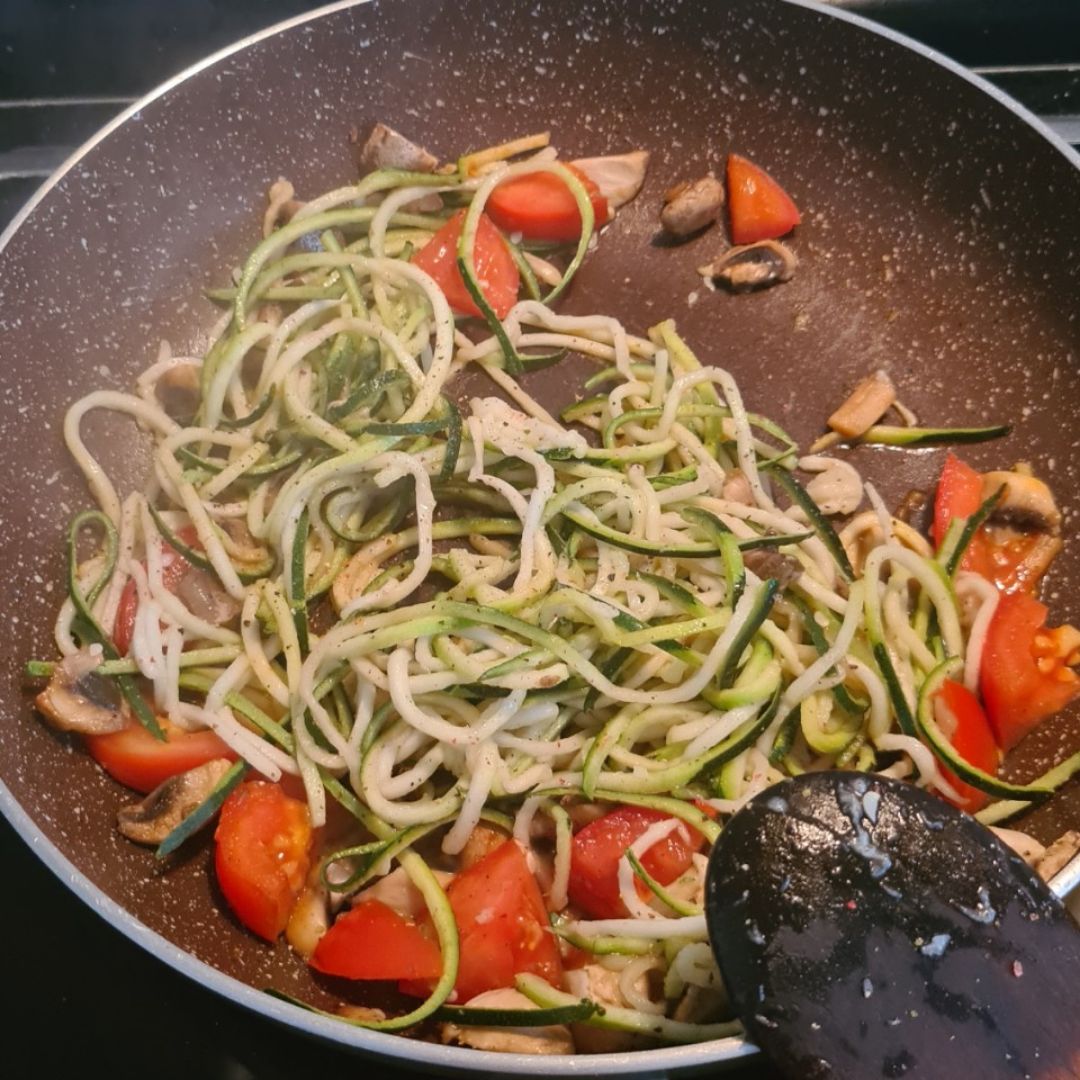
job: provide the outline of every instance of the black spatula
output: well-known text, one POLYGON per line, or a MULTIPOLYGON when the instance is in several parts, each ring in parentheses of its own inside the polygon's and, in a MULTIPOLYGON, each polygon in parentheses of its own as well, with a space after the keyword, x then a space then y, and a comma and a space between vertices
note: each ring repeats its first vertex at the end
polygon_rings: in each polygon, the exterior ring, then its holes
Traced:
POLYGON ((707 879, 706 910, 711 941, 731 996, 750 1036, 786 1076, 802 1080, 885 1077, 940 1077, 948 1080, 1080 1077, 1080 931, 1046 883, 979 823, 910 784, 865 774, 830 772, 810 774, 776 785, 754 799, 729 821, 713 850, 707 879))

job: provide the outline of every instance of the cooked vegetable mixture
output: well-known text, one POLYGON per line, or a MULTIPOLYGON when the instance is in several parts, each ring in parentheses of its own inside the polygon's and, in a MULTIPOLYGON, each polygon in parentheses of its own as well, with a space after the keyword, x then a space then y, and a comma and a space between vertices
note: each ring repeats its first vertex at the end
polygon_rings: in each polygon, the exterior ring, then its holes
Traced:
MULTIPOLYGON (((468 155, 449 167, 382 124, 360 151, 367 176, 305 202, 283 180, 272 186, 264 236, 227 288, 209 294, 226 307, 205 357, 160 355, 128 394, 99 390, 71 406, 64 434, 99 506, 72 521, 70 591, 56 622, 59 662, 31 662, 29 675, 48 679, 37 706, 55 727, 81 734, 91 755, 117 780, 147 796, 119 813, 119 831, 167 857, 202 829, 213 830, 213 874, 234 917, 268 943, 281 937, 319 973, 391 985, 385 1009, 342 1005, 343 1021, 492 1049, 562 1054, 736 1035, 706 933, 701 896, 709 846, 737 807, 780 777, 832 766, 902 776, 996 822, 1047 796, 1080 768, 1078 754, 1030 785, 998 778, 1001 753, 1079 694, 1080 631, 1050 628, 1034 590, 1062 541, 1053 494, 1025 468, 981 475, 950 454, 936 496, 932 542, 896 515, 845 459, 802 452, 779 425, 749 409, 734 378, 664 321, 638 336, 611 317, 559 315, 555 303, 586 256, 594 236, 643 185, 647 153, 562 163, 544 134, 468 155), (99 408, 132 416, 153 438, 152 476, 123 499, 81 440, 81 418, 99 408), (580 397, 555 417, 517 379, 570 351, 596 361, 580 397), (461 401, 454 379, 466 367, 487 373, 491 392, 461 401)), ((733 154, 727 170, 734 242, 767 246, 725 266, 735 288, 790 274, 795 257, 773 242, 801 220, 790 197, 759 168, 733 154)), ((916 445, 990 438, 1006 430, 918 428, 880 372, 834 414, 830 439, 916 445)), ((724 199, 712 179, 712 218, 724 199)))

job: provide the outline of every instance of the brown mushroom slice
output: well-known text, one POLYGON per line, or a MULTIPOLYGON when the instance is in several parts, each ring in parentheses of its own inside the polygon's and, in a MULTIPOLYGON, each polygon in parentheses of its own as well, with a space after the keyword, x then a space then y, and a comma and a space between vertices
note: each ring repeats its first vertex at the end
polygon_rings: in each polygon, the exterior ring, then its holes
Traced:
POLYGON ((1061 515, 1049 486, 1044 482, 1024 471, 1012 470, 1008 471, 993 471, 983 474, 983 499, 988 498, 1001 488, 1005 488, 1003 496, 991 515, 990 524, 1010 525, 1022 531, 1046 533, 1055 536, 1060 532, 1061 515))
POLYGON ((342 1004, 336 1010, 337 1015, 347 1019, 364 1023, 381 1023, 387 1019, 387 1014, 380 1008, 360 1005, 342 1004))
POLYGON ((290 913, 285 932, 286 941, 295 952, 306 960, 314 952, 319 940, 328 929, 330 921, 329 892, 322 880, 320 861, 316 860, 309 872, 305 886, 290 913))
POLYGON ((799 262, 794 252, 778 241, 764 240, 754 244, 733 247, 711 262, 698 268, 698 273, 714 283, 721 283, 731 291, 737 293, 761 290, 791 280, 799 262))
POLYGON ((753 491, 745 474, 740 469, 734 469, 725 475, 722 490, 722 498, 728 501, 746 505, 754 505, 753 491))
POLYGON ((679 1022, 704 1024, 716 1022, 724 1019, 730 1014, 731 1008, 726 990, 721 986, 717 988, 706 988, 689 984, 673 1010, 672 1019, 679 1022))
POLYGON ((1044 881, 1048 881, 1064 868, 1068 863, 1080 850, 1080 831, 1070 830, 1060 836, 1048 846, 1035 864, 1034 869, 1044 881))
MULTIPOLYGON (((534 1027, 486 1027, 445 1023, 441 1025, 440 1036, 443 1042, 487 1051, 540 1055, 569 1054, 574 1052, 574 1043, 569 1029, 565 1024, 534 1027)), ((481 993, 466 1003, 468 1007, 490 1009, 532 1011, 538 1007, 516 989, 504 988, 481 993)))
POLYGON ((201 400, 201 382, 200 369, 197 365, 188 363, 174 363, 161 374, 154 386, 155 394, 163 410, 175 420, 186 423, 194 418, 201 400))
POLYGON ((430 173, 434 171, 439 160, 426 150, 387 125, 380 122, 376 123, 371 133, 358 153, 359 166, 369 171, 381 169, 395 169, 414 172, 430 173))
POLYGON ((269 187, 267 194, 267 205, 263 220, 263 235, 268 236, 280 224, 288 223, 304 203, 294 197, 295 193, 292 184, 282 176, 269 187))
POLYGON ((637 150, 623 154, 579 159, 571 163, 596 185, 613 212, 635 198, 642 187, 650 156, 649 151, 637 150))
POLYGON ((711 174, 694 181, 684 181, 671 188, 665 193, 663 206, 660 214, 661 226, 672 236, 683 238, 699 231, 715 222, 724 204, 725 196, 723 184, 711 174))
POLYGON ((743 552, 744 565, 761 579, 776 579, 779 589, 785 589, 801 577, 804 569, 799 560, 789 555, 773 550, 760 549, 743 552))
POLYGON ((38 694, 35 700, 36 707, 56 730, 75 732, 88 735, 106 734, 120 730, 127 725, 127 720, 120 708, 120 695, 114 684, 106 677, 96 674, 95 670, 102 661, 102 656, 85 648, 68 656, 57 665, 46 688, 38 694))
MULTIPOLYGON (((422 895, 403 868, 399 866, 350 898, 353 905, 376 899, 406 919, 415 919, 423 915, 427 906, 422 895)), ((453 879, 453 874, 437 869, 434 873, 439 885, 446 888, 453 879)))
MULTIPOLYGON (((591 1000, 601 1005, 608 1005, 625 1008, 628 1004, 622 996, 619 986, 619 972, 609 969, 598 963, 589 963, 565 972, 567 990, 579 997, 591 1000)), ((570 1026, 578 1053, 617 1053, 648 1048, 656 1043, 644 1034, 620 1030, 608 1029, 584 1023, 576 1023, 570 1026)))
POLYGON ((895 402, 897 397, 894 385, 886 372, 878 370, 859 382, 853 391, 828 419, 827 424, 831 429, 848 438, 858 438, 878 422, 895 402))
POLYGON ((489 853, 502 845, 508 838, 506 833, 486 825, 481 824, 474 828, 467 839, 460 853, 460 869, 465 870, 479 862, 489 853))
POLYGON ((983 498, 988 498, 1004 487, 1004 492, 985 525, 996 544, 1007 545, 1016 540, 1024 541, 1023 557, 1013 573, 1017 581, 1033 584, 1043 576, 1063 546, 1060 536, 1061 515, 1049 486, 1019 467, 1011 471, 992 471, 983 475, 983 498))
POLYGON ((192 568, 182 576, 176 587, 176 595, 191 612, 199 618, 216 626, 224 625, 229 622, 239 613, 240 604, 222 588, 212 574, 200 568, 192 568))
POLYGON ((231 762, 224 758, 218 758, 167 779, 141 801, 118 811, 118 828, 122 835, 138 843, 155 846, 161 843, 183 820, 203 803, 231 767, 231 762))
POLYGON ((919 489, 911 489, 904 496, 893 515, 897 519, 909 524, 927 508, 930 502, 927 492, 919 489))

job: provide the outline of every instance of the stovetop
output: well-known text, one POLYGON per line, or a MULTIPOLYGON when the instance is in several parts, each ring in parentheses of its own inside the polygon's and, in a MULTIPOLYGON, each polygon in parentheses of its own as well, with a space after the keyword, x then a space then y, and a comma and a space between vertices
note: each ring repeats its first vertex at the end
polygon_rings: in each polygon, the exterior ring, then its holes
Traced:
MULTIPOLYGON (((30 1068, 45 1078, 76 1072, 92 1076, 237 1080, 354 1074, 395 1075, 390 1069, 343 1051, 307 1042, 205 991, 122 937, 63 887, 0 818, 0 926, 3 936, 0 1026, 6 1075, 21 1075, 30 1068)), ((0 230, 71 150, 139 96, 207 54, 267 25, 317 6, 298 0, 1 0, 0 5, 0 230)), ((1073 0, 833 0, 835 5, 868 16, 927 43, 979 72, 1041 116, 1068 141, 1080 145, 1080 4, 1073 0)), ((764 1066, 753 1066, 739 1076, 768 1078, 764 1066)))

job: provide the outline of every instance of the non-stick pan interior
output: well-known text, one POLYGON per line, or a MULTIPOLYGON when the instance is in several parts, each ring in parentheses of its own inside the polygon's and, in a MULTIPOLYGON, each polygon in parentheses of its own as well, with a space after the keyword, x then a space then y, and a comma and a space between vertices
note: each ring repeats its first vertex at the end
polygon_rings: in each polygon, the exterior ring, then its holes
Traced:
MULTIPOLYGON (((321 1005, 335 1000, 285 949, 260 945, 230 920, 216 898, 204 843, 165 868, 114 833, 114 812, 129 796, 101 775, 80 749, 36 720, 20 671, 26 658, 51 656, 51 623, 62 594, 63 534, 69 515, 90 500, 60 438, 67 403, 95 387, 126 390, 166 338, 177 352, 197 352, 218 312, 200 293, 222 282, 256 239, 268 183, 286 175, 303 198, 356 176, 350 135, 385 120, 444 156, 546 128, 567 157, 643 148, 653 154, 645 189, 601 237, 564 304, 567 311, 612 313, 637 332, 669 316, 703 359, 734 372, 750 407, 768 413, 807 443, 854 382, 877 367, 889 371, 904 401, 928 424, 1010 422, 1013 435, 967 455, 981 467, 1031 461, 1069 507, 1080 493, 1075 427, 1080 396, 1080 216, 1080 173, 1074 160, 985 89, 929 57, 834 14, 773 0, 696 3, 408 1, 366 3, 329 12, 253 42, 155 96, 78 160, 48 191, 0 252, 3 432, 0 447, 7 581, 0 603, 9 646, 4 651, 0 777, 31 820, 87 880, 166 940, 251 987, 275 986, 321 1005), (717 172, 732 149, 762 164, 792 192, 805 215, 792 243, 802 263, 792 283, 760 294, 736 296, 709 291, 694 270, 726 244, 722 226, 675 248, 657 240, 661 193, 678 179, 717 172)), ((943 453, 866 449, 857 461, 890 502, 933 483, 943 453)), ((89 423, 93 444, 113 473, 137 484, 146 468, 136 428, 89 423)), ((1058 619, 1080 619, 1080 545, 1070 540, 1054 571, 1051 605, 1058 619)), ((1025 745, 1020 771, 1080 745, 1076 716, 1046 725, 1025 745)), ((1030 827, 1045 840, 1080 818, 1077 793, 1035 814, 1030 827)), ((570 401, 576 389, 565 369, 530 375, 528 386, 552 407, 570 401)), ((672 1053, 671 1065, 717 1058, 731 1049, 672 1053)), ((389 1044, 342 1026, 339 1037, 361 1045, 389 1044)), ((467 1064, 463 1053, 439 1050, 445 1064, 467 1064)))

